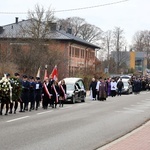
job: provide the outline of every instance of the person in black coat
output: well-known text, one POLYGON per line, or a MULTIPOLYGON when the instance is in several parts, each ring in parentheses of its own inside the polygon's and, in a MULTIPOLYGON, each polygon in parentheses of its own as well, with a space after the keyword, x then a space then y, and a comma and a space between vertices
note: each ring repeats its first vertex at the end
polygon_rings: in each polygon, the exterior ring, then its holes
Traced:
POLYGON ((96 100, 97 88, 96 90, 97 80, 96 82, 95 78, 92 78, 92 80, 90 84, 89 89, 91 93, 90 95, 91 95, 92 100, 96 100))
POLYGON ((36 81, 35 81, 35 102, 36 104, 34 104, 33 109, 35 108, 37 111, 41 100, 41 96, 42 96, 42 87, 43 87, 39 77, 36 77, 36 81), (35 106, 35 105, 37 105, 35 106), (35 107, 36 107, 36 108, 35 107))
POLYGON ((54 108, 54 103, 55 105, 55 109, 57 106, 58 101, 59 103, 59 90, 58 81, 56 81, 58 80, 54 81, 51 87, 51 91, 52 97, 51 95, 52 104, 52 108, 54 108))
POLYGON ((30 107, 29 111, 32 111, 30 110, 34 109, 35 99, 35 84, 34 77, 30 76, 29 79, 30 86, 29 89, 29 97, 30 107))
POLYGON ((120 79, 117 84, 118 92, 118 96, 121 96, 123 87, 124 87, 124 84, 121 78, 120 79))
MULTIPOLYGON (((52 74, 50 74, 49 79, 49 84, 51 87, 54 81, 53 77, 52 79, 52 74)), ((48 106, 52 107, 52 102, 53 104, 51 97, 50 98, 49 103, 50 105, 48 106)))
POLYGON ((59 107, 63 106, 61 107, 63 107, 65 99, 66 99, 66 94, 67 88, 66 87, 65 80, 61 80, 61 82, 59 86, 59 107))
POLYGON ((20 112, 24 112, 25 110, 28 111, 28 107, 29 97, 29 92, 30 84, 28 80, 28 77, 25 75, 23 75, 22 86, 21 100, 20 107, 20 112))
POLYGON ((43 108, 43 109, 47 109, 49 101, 50 101, 51 95, 51 85, 48 78, 47 78, 44 80, 42 92, 42 96, 43 102, 42 100, 43 108))

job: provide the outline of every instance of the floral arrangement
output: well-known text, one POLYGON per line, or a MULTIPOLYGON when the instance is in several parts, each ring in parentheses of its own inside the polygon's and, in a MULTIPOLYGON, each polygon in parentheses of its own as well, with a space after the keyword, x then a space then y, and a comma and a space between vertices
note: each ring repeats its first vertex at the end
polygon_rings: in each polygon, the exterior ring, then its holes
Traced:
POLYGON ((5 76, 0 80, 0 100, 5 100, 9 98, 11 99, 12 94, 11 90, 12 92, 12 87, 10 81, 10 79, 5 76))
POLYGON ((15 101, 19 99, 20 98, 22 89, 22 85, 20 80, 14 77, 11 77, 10 80, 12 88, 12 100, 15 101))
POLYGON ((0 101, 4 100, 3 101, 7 100, 14 101, 18 100, 21 94, 22 86, 21 87, 21 82, 16 78, 15 77, 7 78, 6 75, 0 80, 0 101))

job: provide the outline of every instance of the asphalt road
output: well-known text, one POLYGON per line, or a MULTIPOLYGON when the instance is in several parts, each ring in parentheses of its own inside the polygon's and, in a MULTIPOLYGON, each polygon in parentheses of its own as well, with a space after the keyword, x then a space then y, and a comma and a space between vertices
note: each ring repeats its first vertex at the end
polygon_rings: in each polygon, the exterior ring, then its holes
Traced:
POLYGON ((44 110, 41 108, 37 111, 13 114, 6 116, 0 116, 0 150, 94 150, 118 138, 134 129, 138 127, 145 122, 150 119, 150 92, 143 92, 138 95, 129 95, 117 96, 113 98, 109 97, 105 102, 97 101, 91 101, 87 96, 86 103, 65 104, 63 108, 52 109, 44 110))

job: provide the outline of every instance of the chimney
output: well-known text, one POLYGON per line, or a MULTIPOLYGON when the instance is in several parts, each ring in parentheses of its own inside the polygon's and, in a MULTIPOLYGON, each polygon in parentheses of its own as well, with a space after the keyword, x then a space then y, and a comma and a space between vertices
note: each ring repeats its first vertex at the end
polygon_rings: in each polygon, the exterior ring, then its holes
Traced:
POLYGON ((2 26, 0 26, 0 35, 4 30, 2 26))
POLYGON ((18 24, 18 17, 15 17, 15 23, 18 24))
POLYGON ((56 31, 57 27, 57 23, 55 23, 49 22, 50 30, 52 31, 56 31))
POLYGON ((72 34, 72 28, 67 28, 67 33, 72 34))

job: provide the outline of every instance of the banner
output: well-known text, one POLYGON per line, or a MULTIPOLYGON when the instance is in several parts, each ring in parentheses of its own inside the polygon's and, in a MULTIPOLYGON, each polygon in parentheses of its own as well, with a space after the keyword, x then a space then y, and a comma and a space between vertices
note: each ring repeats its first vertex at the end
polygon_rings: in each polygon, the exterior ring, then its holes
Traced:
POLYGON ((55 80, 59 79, 58 78, 58 72, 56 64, 51 74, 52 78, 55 80))

